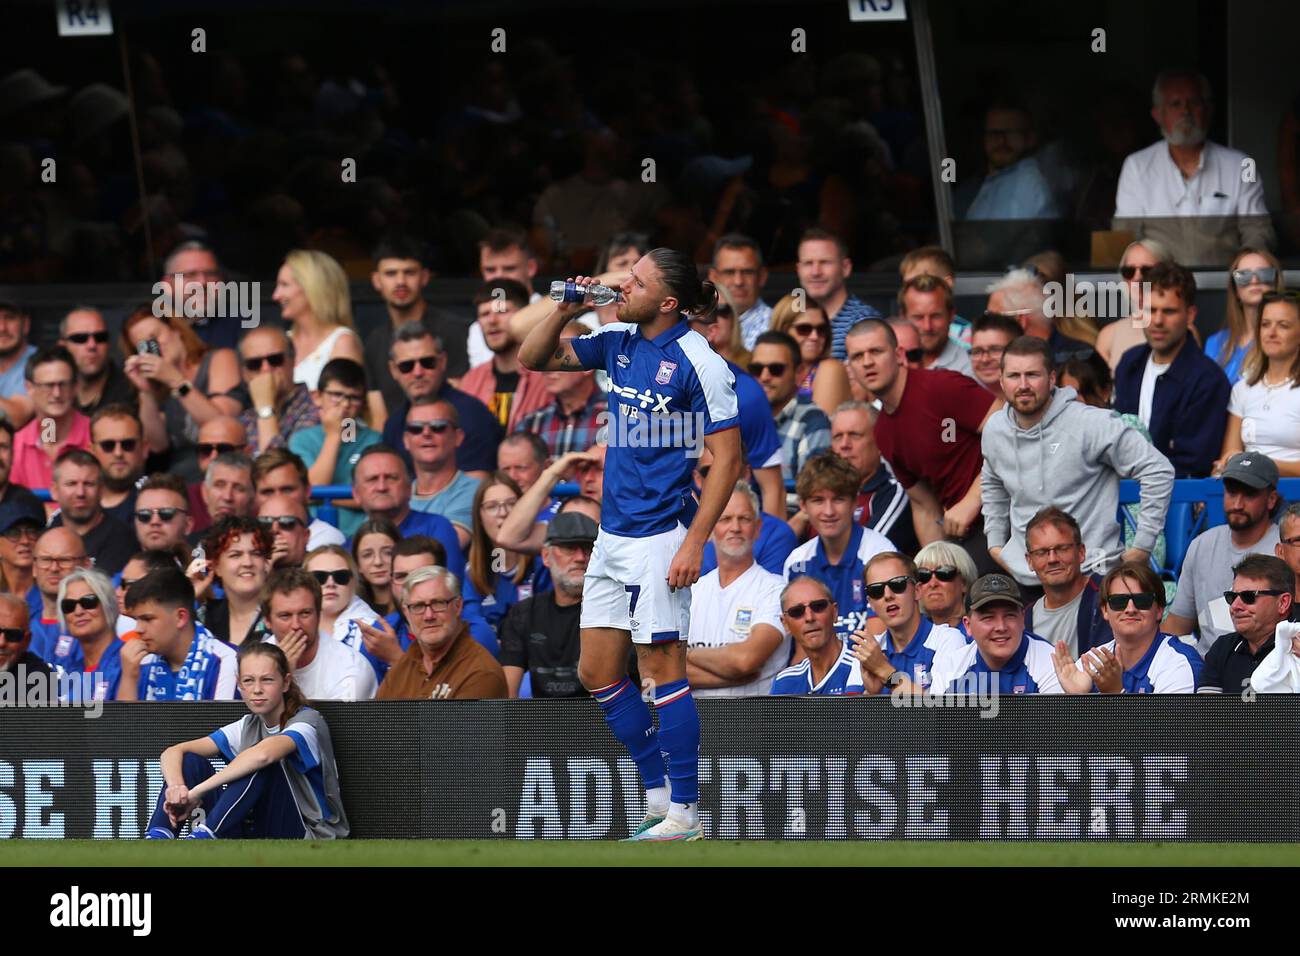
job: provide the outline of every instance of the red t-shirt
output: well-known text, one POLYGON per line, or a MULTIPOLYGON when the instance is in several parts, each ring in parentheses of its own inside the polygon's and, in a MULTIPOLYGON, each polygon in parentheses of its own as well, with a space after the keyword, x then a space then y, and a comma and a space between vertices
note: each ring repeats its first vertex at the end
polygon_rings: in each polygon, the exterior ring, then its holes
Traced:
POLYGON ((949 370, 908 369, 906 385, 898 409, 892 414, 881 412, 873 431, 881 454, 891 465, 900 483, 907 489, 922 479, 933 489, 945 510, 963 498, 980 473, 982 466, 981 437, 978 430, 996 397, 971 377, 949 370))

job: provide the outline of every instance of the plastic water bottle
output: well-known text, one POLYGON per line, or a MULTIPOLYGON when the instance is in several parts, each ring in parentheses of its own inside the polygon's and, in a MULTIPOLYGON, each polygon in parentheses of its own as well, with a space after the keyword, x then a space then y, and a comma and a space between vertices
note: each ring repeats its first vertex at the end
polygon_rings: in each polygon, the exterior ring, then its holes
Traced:
POLYGON ((611 303, 623 301, 623 296, 618 290, 599 284, 595 284, 582 288, 572 281, 554 280, 551 285, 549 297, 556 302, 578 303, 583 301, 588 294, 595 306, 603 306, 611 303))

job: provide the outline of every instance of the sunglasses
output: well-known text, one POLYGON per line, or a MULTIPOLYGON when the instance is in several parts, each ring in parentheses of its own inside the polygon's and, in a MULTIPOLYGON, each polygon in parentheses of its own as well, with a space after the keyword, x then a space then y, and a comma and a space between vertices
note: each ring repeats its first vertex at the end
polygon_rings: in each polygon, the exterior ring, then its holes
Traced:
POLYGON ((886 588, 896 594, 904 593, 913 578, 904 575, 895 577, 883 582, 870 583, 866 585, 866 593, 869 599, 877 600, 884 597, 886 588))
POLYGON ((923 348, 917 348, 909 349, 904 352, 906 361, 913 363, 918 363, 922 361, 924 354, 923 348))
POLYGON ((1253 280, 1257 280, 1263 285, 1274 285, 1277 278, 1277 269, 1271 266, 1254 269, 1233 269, 1231 275, 1235 285, 1244 287, 1249 285, 1253 280))
POLYGON ((1144 278, 1154 267, 1154 265, 1145 265, 1139 266, 1125 265, 1120 268, 1120 274, 1124 279, 1129 280, 1140 274, 1144 278))
POLYGON ((89 594, 76 599, 65 599, 60 602, 60 606, 61 610, 64 615, 72 614, 79 607, 85 610, 94 610, 101 606, 99 597, 93 594, 89 594))
POLYGON ((162 507, 153 509, 140 509, 135 512, 135 517, 138 522, 145 523, 151 522, 155 513, 163 523, 170 522, 179 514, 188 514, 188 510, 169 507, 162 507))
POLYGON ((1277 589, 1264 589, 1262 590, 1247 590, 1237 591, 1227 590, 1223 592, 1225 601, 1231 606, 1239 597, 1244 605, 1254 605, 1259 596, 1271 596, 1276 597, 1288 592, 1277 589))
POLYGON ((439 356, 435 355, 406 360, 396 363, 396 367, 401 374, 408 374, 413 371, 417 363, 425 370, 432 370, 436 367, 439 356))
POLYGON ((821 337, 826 337, 828 326, 825 324, 803 323, 797 323, 792 326, 793 331, 797 334, 801 336, 807 337, 815 335, 821 337))
POLYGON ((761 377, 764 371, 770 372, 772 376, 778 378, 784 375, 789 365, 781 362, 773 363, 764 363, 752 362, 747 366, 747 370, 751 376, 757 378, 761 377))
POLYGON ((920 584, 928 583, 933 577, 944 583, 955 581, 959 574, 958 570, 955 566, 945 565, 933 569, 925 568, 917 568, 915 575, 916 582, 920 584))
POLYGON ((428 421, 408 421, 405 426, 405 431, 409 434, 415 436, 421 435, 427 430, 431 430, 434 434, 439 435, 444 434, 452 425, 449 421, 442 419, 428 421))
POLYGON ((118 440, 109 439, 95 442, 103 452, 110 454, 115 453, 119 447, 125 453, 131 453, 135 451, 139 443, 139 439, 124 439, 118 440))
POLYGON ((1150 593, 1132 593, 1130 594, 1119 594, 1111 595, 1106 598, 1107 605, 1111 611, 1119 612, 1125 610, 1131 602, 1138 611, 1145 611, 1151 609, 1155 602, 1155 595, 1150 593))
POLYGON ((26 636, 26 630, 19 628, 0 628, 0 635, 6 643, 18 643, 24 640, 26 636))
POLYGON ((304 524, 303 520, 291 515, 283 515, 279 516, 259 516, 257 520, 266 528, 271 529, 276 525, 283 531, 291 531, 300 525, 304 524))
POLYGON ((109 335, 107 331, 87 333, 75 333, 67 335, 66 338, 69 342, 80 345, 83 345, 92 340, 98 344, 106 344, 109 339, 109 335))
POLYGON ((277 352, 265 356, 245 358, 243 363, 245 368, 250 372, 256 373, 262 369, 264 363, 273 369, 282 367, 285 363, 287 355, 283 352, 277 352))
POLYGON ((202 457, 230 454, 237 450, 239 446, 229 443, 200 443, 196 445, 197 454, 202 457))
POLYGON ((785 613, 792 619, 799 620, 803 618, 806 610, 808 610, 815 614, 820 614, 825 612, 831 604, 830 600, 826 599, 818 599, 809 602, 793 605, 787 609, 785 613))
POLYGON ((3 534, 4 538, 10 541, 18 541, 25 537, 34 540, 39 539, 41 532, 39 528, 26 525, 7 529, 3 534))
POLYGON ((353 575, 349 569, 340 569, 331 571, 319 570, 311 572, 319 584, 323 586, 332 579, 340 586, 346 587, 351 583, 353 575))

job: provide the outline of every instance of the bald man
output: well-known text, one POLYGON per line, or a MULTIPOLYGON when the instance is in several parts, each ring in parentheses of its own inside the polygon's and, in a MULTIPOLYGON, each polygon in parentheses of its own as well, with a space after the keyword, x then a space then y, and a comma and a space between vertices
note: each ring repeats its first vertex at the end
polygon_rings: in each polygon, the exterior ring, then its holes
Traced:
POLYGON ((246 441, 258 454, 272 447, 284 447, 293 432, 320 424, 319 408, 313 403, 305 386, 294 382, 295 353, 292 342, 282 329, 263 326, 246 333, 239 346, 242 376, 252 399, 252 408, 245 410, 239 418, 245 429, 246 441))
POLYGON ((0 672, 14 673, 21 687, 26 685, 26 674, 37 673, 49 676, 52 671, 45 661, 29 649, 31 641, 30 613, 25 600, 11 594, 0 593, 0 672), (22 635, 15 641, 11 640, 15 633, 22 635))
POLYGON ((57 596, 61 581, 75 569, 90 566, 82 538, 69 528, 61 527, 45 531, 37 541, 34 550, 34 576, 42 601, 41 619, 31 623, 31 651, 44 660, 51 660, 60 635, 57 607, 57 596))

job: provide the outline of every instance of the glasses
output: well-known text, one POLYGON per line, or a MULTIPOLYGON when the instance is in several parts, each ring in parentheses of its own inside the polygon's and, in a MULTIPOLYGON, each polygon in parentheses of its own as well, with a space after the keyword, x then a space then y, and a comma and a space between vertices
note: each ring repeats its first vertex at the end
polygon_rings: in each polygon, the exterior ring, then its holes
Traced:
POLYGON ((51 392, 70 389, 73 383, 71 379, 48 382, 32 382, 32 387, 47 392, 51 392))
POLYGON ((518 499, 491 502, 485 501, 481 504, 481 511, 492 513, 507 514, 514 508, 517 503, 518 499))
POLYGON ((60 602, 60 607, 63 614, 66 615, 74 613, 78 607, 88 611, 96 609, 100 607, 100 601, 99 597, 93 594, 88 594, 76 599, 65 599, 60 602))
POLYGON ((136 449, 139 443, 139 439, 108 439, 95 442, 103 452, 110 454, 115 453, 119 447, 125 453, 133 453, 136 449))
POLYGON ((197 454, 202 457, 230 454, 237 450, 239 446, 229 443, 222 443, 200 443, 196 445, 197 454))
POLYGON ((789 366, 788 363, 776 362, 778 363, 765 363, 751 362, 747 367, 749 374, 756 378, 761 377, 765 371, 769 372, 773 377, 778 378, 782 377, 789 366))
POLYGON ((1117 594, 1106 597, 1107 605, 1111 611, 1119 612, 1125 610, 1131 602, 1138 611, 1147 611, 1153 607, 1155 600, 1155 594, 1144 593, 1117 594))
POLYGON ((422 617, 427 611, 432 610, 437 613, 443 613, 447 611, 455 599, 435 599, 427 602, 419 602, 408 604, 407 609, 410 614, 415 617, 422 617))
POLYGON ((1282 544, 1288 546, 1295 546, 1300 545, 1300 536, 1295 536, 1290 538, 1280 539, 1282 544))
POLYGON ((1143 279, 1154 269, 1155 265, 1143 265, 1139 266, 1125 265, 1120 268, 1119 272, 1124 279, 1130 280, 1139 274, 1143 279))
POLYGON ((956 580, 959 574, 958 569, 951 565, 945 565, 933 569, 925 568, 918 568, 914 576, 918 584, 927 584, 933 576, 941 582, 947 583, 956 580))
POLYGON ((278 516, 259 516, 257 520, 266 528, 273 530, 273 526, 278 526, 279 530, 287 532, 294 530, 298 526, 305 524, 300 518, 290 515, 282 515, 278 516))
POLYGON ((918 363, 922 361, 924 354, 923 349, 918 347, 918 348, 909 349, 904 352, 906 361, 913 363, 918 363))
POLYGON ((866 585, 866 593, 868 598, 876 600, 884 598, 886 587, 895 594, 904 593, 913 579, 907 575, 895 577, 883 582, 870 583, 866 585))
POLYGON ((1223 592, 1225 601, 1231 606, 1239 597, 1244 605, 1254 605, 1258 597, 1263 596, 1277 597, 1288 592, 1277 589, 1264 589, 1262 590, 1247 590, 1237 591, 1227 590, 1223 592))
POLYGON ((5 643, 18 643, 24 640, 26 636, 26 630, 19 628, 0 628, 0 635, 5 643))
POLYGON ((74 333, 66 336, 67 341, 79 345, 83 345, 92 340, 98 344, 106 344, 109 339, 109 335, 107 331, 87 333, 74 333))
POLYGON ((140 580, 144 578, 130 579, 121 578, 119 586, 124 593, 140 580))
POLYGON ((426 370, 434 370, 440 356, 436 355, 432 355, 397 362, 396 366, 401 374, 410 374, 418 363, 420 367, 426 370))
POLYGON ((364 401, 364 395, 359 395, 352 393, 336 391, 337 390, 326 390, 322 392, 325 397, 338 404, 350 402, 354 403, 364 401))
POLYGON ((141 523, 150 523, 156 513, 160 521, 167 523, 175 519, 178 514, 189 514, 186 509, 166 507, 151 509, 138 509, 135 513, 136 520, 141 523))
POLYGON ((814 336, 825 337, 829 327, 825 324, 802 323, 797 323, 792 326, 793 331, 799 336, 808 337, 814 336))
POLYGON ((40 529, 38 528, 24 525, 8 529, 3 533, 3 537, 10 542, 16 542, 24 538, 29 538, 36 541, 40 536, 40 529))
POLYGON ((415 436, 422 435, 427 429, 438 435, 443 434, 453 427, 452 423, 444 419, 438 419, 430 421, 408 421, 405 426, 405 431, 409 434, 415 436))
POLYGON ((827 599, 818 599, 810 602, 793 605, 787 609, 785 613, 792 619, 799 620, 803 618, 806 610, 810 610, 813 614, 820 614, 825 612, 829 607, 831 602, 827 599))
POLYGON ((80 557, 68 556, 64 557, 48 556, 37 556, 35 559, 35 564, 43 568, 49 568, 54 567, 71 569, 84 559, 80 557))
POLYGON ((986 358, 995 359, 1000 359, 1005 351, 1005 347, 980 347, 970 349, 969 355, 973 359, 978 360, 986 358))
POLYGON ((317 581, 322 586, 326 584, 332 579, 340 586, 346 586, 350 585, 353 576, 349 568, 329 571, 323 570, 317 570, 311 572, 317 581))
POLYGON ((1045 548, 1034 549, 1027 552, 1027 556, 1037 560, 1054 557, 1058 555, 1062 557, 1068 557, 1071 552, 1075 550, 1078 546, 1074 544, 1068 544, 1045 548))
POLYGON ((1253 279, 1265 285, 1274 285, 1277 278, 1277 269, 1271 266, 1254 269, 1233 269, 1231 275, 1235 285, 1244 287, 1250 285, 1253 279))
POLYGON ((282 351, 259 357, 249 357, 245 358, 243 363, 245 368, 250 372, 256 373, 261 371, 263 364, 269 365, 272 369, 281 367, 285 364, 286 358, 286 354, 282 351))

